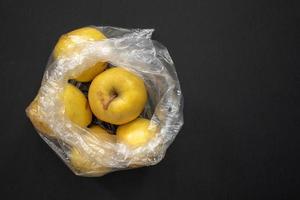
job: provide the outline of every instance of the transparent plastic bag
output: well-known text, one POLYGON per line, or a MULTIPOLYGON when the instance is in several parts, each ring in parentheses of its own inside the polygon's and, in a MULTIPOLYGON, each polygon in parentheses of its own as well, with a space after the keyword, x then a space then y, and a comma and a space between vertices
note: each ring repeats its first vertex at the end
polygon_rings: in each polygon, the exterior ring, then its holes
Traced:
MULTIPOLYGON (((101 41, 79 41, 74 52, 67 56, 56 59, 52 55, 49 59, 38 95, 28 107, 26 111, 34 126, 44 140, 59 156, 69 167, 75 174, 83 176, 100 176, 113 171, 145 166, 154 165, 162 160, 168 147, 175 138, 183 124, 183 98, 173 62, 166 48, 158 42, 151 40, 153 29, 127 29, 111 27, 92 27, 101 31, 108 38, 101 41), (148 95, 148 99, 144 110, 141 114, 142 117, 150 119, 149 129, 155 127, 155 136, 146 144, 137 148, 128 148, 126 145, 101 138, 97 138, 86 128, 81 127, 74 123, 66 116, 64 105, 61 99, 61 95, 69 81, 99 61, 108 63, 112 66, 122 67, 134 73, 144 80, 148 95), (70 161, 71 150, 73 158, 80 157, 78 163, 70 161)), ((116 126, 97 120, 92 121, 114 134, 116 126)), ((75 85, 83 90, 87 90, 89 86, 75 81, 75 85)), ((75 40, 78 38, 71 38, 75 40)))

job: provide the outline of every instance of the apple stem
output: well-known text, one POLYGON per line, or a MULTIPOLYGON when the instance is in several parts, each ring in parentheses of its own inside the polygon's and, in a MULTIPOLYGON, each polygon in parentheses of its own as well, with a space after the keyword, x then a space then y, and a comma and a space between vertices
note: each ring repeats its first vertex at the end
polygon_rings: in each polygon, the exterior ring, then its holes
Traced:
POLYGON ((109 105, 110 105, 110 103, 119 95, 115 94, 112 94, 109 99, 105 102, 103 102, 103 106, 104 110, 107 110, 109 105))

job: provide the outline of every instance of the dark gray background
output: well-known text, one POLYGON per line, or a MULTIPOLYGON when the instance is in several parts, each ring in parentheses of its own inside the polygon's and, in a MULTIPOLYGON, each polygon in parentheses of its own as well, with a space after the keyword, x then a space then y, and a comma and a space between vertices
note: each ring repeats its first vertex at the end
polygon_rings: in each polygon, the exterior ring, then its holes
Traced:
POLYGON ((245 0, 151 1, 100 0, 96 1, 8 1, 0 0, 0 71, 1 91, 0 164, 1 182, 0 189, 3 199, 131 199, 189 199, 234 199, 238 200, 257 199, 299 199, 300 173, 299 153, 300 131, 300 106, 299 33, 296 29, 299 21, 299 1, 281 1, 245 0), (156 28, 154 38, 167 46, 175 63, 185 99, 185 124, 175 141, 169 149, 164 160, 156 166, 113 173, 100 178, 89 178, 77 177, 65 166, 36 133, 26 116, 24 111, 37 92, 48 57, 60 35, 73 29, 88 25, 107 25, 131 28, 156 28))

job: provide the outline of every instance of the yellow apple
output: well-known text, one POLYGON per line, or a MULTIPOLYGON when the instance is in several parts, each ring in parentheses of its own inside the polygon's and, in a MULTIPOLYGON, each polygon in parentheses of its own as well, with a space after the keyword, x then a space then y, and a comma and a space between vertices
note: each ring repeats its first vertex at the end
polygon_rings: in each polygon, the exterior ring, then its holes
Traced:
POLYGON ((77 77, 74 79, 80 82, 88 82, 93 80, 93 78, 99 74, 104 71, 107 66, 107 64, 102 62, 99 62, 94 65, 94 66, 87 69, 77 77))
POLYGON ((64 90, 63 95, 63 101, 66 115, 68 116, 71 121, 78 125, 82 127, 85 127, 91 123, 92 119, 92 113, 91 111, 87 100, 83 93, 76 87, 70 84, 67 84, 64 90))
MULTIPOLYGON (((82 173, 93 175, 102 175, 111 171, 110 167, 100 166, 94 162, 93 162, 88 158, 87 153, 83 153, 78 151, 76 148, 72 148, 69 156, 70 160, 71 163, 74 168, 82 173)), ((95 139, 99 140, 104 143, 106 142, 108 143, 115 144, 116 140, 116 136, 108 133, 105 129, 104 129, 99 126, 95 125, 89 128, 88 127, 89 133, 90 134, 83 135, 87 144, 93 146, 94 149, 96 143, 92 143, 95 139), (90 137, 95 135, 95 138, 90 137)), ((105 152, 105 156, 113 156, 112 153, 114 151, 108 151, 110 152, 105 152)))
MULTIPOLYGON (((85 27, 70 32, 61 36, 54 49, 53 54, 54 58, 59 58, 70 55, 71 54, 75 52, 80 50, 79 48, 78 50, 78 45, 84 42, 91 41, 100 41, 106 38, 103 33, 102 33, 98 30, 95 28, 89 27, 85 27)), ((84 71, 77 77, 75 77, 75 80, 82 82, 88 82, 92 80, 95 76, 102 72, 106 68, 107 64, 103 62, 98 62, 93 66, 84 71)))
POLYGON ((97 139, 102 140, 104 142, 108 142, 112 144, 114 144, 116 141, 116 136, 112 134, 110 134, 104 129, 99 126, 95 125, 94 125, 87 129, 93 134, 93 135, 97 137, 97 139))
POLYGON ((83 153, 79 151, 75 148, 72 148, 69 155, 70 162, 72 166, 73 167, 78 171, 86 175, 95 175, 100 176, 105 174, 111 171, 111 169, 107 167, 103 166, 99 166, 99 165, 91 161, 86 153, 83 153))
POLYGON ((34 100, 26 110, 26 112, 31 121, 36 129, 42 134, 46 136, 54 137, 54 135, 51 129, 48 125, 41 117, 41 113, 39 107, 39 101, 37 96, 34 100))
POLYGON ((142 79, 138 76, 132 72, 120 67, 114 67, 103 72, 96 77, 92 82, 89 89, 88 97, 92 112, 96 115, 97 118, 103 121, 110 123, 119 125, 127 123, 133 120, 138 117, 143 110, 147 99, 147 93, 146 88, 142 79))
POLYGON ((150 120, 142 118, 138 118, 133 121, 123 125, 119 126, 117 129, 116 135, 117 139, 117 143, 119 143, 124 144, 130 148, 136 148, 141 147, 145 145, 155 136, 156 130, 157 129, 155 125, 150 126, 150 120))

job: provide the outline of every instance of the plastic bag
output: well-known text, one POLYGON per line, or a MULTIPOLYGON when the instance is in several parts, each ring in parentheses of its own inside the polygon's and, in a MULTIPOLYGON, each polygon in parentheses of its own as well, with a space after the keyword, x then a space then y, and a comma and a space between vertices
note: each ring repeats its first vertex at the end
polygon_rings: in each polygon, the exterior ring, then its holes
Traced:
MULTIPOLYGON (((56 59, 51 55, 46 68, 40 89, 37 96, 26 110, 27 115, 31 120, 34 126, 44 140, 59 156, 75 174, 83 176, 100 176, 113 171, 145 166, 154 165, 162 160, 168 147, 175 138, 183 124, 183 98, 173 62, 166 48, 158 42, 151 40, 153 29, 127 29, 111 27, 92 27, 101 31, 108 38, 100 41, 78 41, 76 48, 70 55, 56 59), (136 74, 143 79, 148 93, 148 99, 144 110, 141 114, 142 117, 150 119, 150 126, 156 126, 155 135, 147 144, 137 148, 132 149, 123 144, 104 139, 98 139, 86 128, 81 127, 75 124, 66 116, 64 105, 61 99, 61 94, 69 81, 91 66, 95 65, 99 61, 109 63, 111 67, 116 66, 124 68, 136 74)), ((98 124, 114 135, 117 126, 94 119, 93 123, 98 124)), ((84 92, 87 92, 89 85, 78 82, 70 81, 84 92)))

